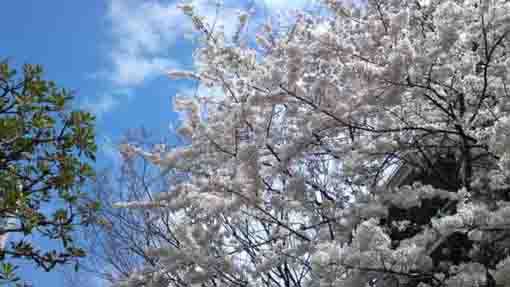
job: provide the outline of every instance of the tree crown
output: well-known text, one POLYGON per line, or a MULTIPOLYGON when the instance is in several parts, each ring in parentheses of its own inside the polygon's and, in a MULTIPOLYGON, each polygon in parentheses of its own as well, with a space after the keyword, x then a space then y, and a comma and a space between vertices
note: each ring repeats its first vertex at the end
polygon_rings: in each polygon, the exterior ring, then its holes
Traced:
POLYGON ((91 164, 95 157, 94 118, 90 113, 71 109, 69 105, 73 97, 69 91, 58 88, 54 82, 45 80, 41 66, 35 65, 24 65, 20 74, 9 67, 8 62, 0 62, 0 179, 0 258, 1 266, 0 281, 17 281, 13 260, 19 258, 30 261, 47 271, 59 264, 63 264, 85 255, 83 251, 73 242, 72 233, 78 225, 86 223, 88 215, 98 206, 93 203, 82 205, 82 186, 95 175, 91 164), (48 239, 61 245, 53 250, 40 249, 27 239, 29 235, 36 235, 48 239))

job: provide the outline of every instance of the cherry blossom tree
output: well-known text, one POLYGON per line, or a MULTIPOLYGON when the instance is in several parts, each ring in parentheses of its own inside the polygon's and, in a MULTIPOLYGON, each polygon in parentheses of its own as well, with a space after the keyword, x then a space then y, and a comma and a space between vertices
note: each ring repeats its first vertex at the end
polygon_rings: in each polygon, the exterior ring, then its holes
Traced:
POLYGON ((508 286, 510 282, 510 188, 510 92, 510 2, 505 0, 412 0, 394 1, 372 0, 356 4, 340 0, 324 0, 322 13, 298 12, 288 21, 264 24, 254 28, 258 34, 243 33, 251 21, 249 13, 240 13, 237 33, 230 35, 197 14, 191 2, 180 6, 195 26, 199 46, 194 53, 197 66, 196 71, 168 71, 170 77, 197 80, 202 88, 196 97, 175 97, 175 108, 188 115, 178 131, 190 144, 165 152, 148 152, 135 145, 125 146, 124 153, 141 155, 167 172, 176 170, 188 174, 186 180, 150 201, 124 202, 124 208, 166 208, 178 216, 174 226, 175 246, 162 245, 150 250, 157 263, 134 274, 120 286, 352 286, 449 286, 508 286))

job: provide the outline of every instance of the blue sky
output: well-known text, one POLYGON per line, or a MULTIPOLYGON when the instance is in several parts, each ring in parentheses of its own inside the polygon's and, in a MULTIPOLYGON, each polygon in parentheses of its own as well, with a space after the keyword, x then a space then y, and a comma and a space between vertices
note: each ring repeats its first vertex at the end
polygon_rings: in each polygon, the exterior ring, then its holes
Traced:
MULTIPOLYGON (((170 132, 170 123, 176 123, 177 114, 171 111, 172 96, 189 88, 186 83, 171 81, 163 75, 166 69, 192 69, 192 44, 184 35, 189 29, 189 24, 174 9, 176 3, 172 1, 142 0, 109 0, 65 1, 15 0, 2 1, 0 59, 7 57, 12 65, 19 66, 24 63, 40 64, 44 66, 47 78, 56 81, 58 85, 76 91, 76 105, 94 112, 97 117, 97 136, 99 147, 98 162, 104 166, 113 165, 118 159, 115 147, 121 136, 128 128, 144 126, 157 135, 164 136, 170 132)), ((237 9, 253 2, 259 10, 270 14, 276 11, 309 4, 313 0, 230 0, 226 1, 228 8, 221 19, 232 19, 237 9)), ((37 286, 64 286, 62 273, 45 273, 24 265, 22 274, 37 286)), ((207 0, 194 0, 205 15, 212 15, 213 11, 207 0)), ((224 23, 227 29, 235 23, 231 21, 224 23)))

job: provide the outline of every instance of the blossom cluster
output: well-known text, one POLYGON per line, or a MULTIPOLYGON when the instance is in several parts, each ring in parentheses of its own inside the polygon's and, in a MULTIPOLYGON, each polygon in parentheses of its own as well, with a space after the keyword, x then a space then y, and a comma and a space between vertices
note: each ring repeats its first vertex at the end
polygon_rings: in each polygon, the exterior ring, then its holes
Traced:
MULTIPOLYGON (((206 23, 188 2, 181 9, 196 25, 199 46, 195 52, 197 71, 170 71, 169 76, 196 80, 204 88, 196 98, 176 98, 176 106, 188 115, 179 132, 190 144, 165 153, 151 153, 132 147, 122 147, 125 155, 139 154, 165 170, 174 169, 187 173, 189 178, 156 199, 158 206, 165 206, 179 218, 176 228, 178 246, 162 247, 152 252, 158 259, 156 266, 137 274, 155 286, 423 286, 510 286, 510 236, 510 198, 507 187, 510 182, 509 108, 510 90, 510 2, 502 0, 413 0, 393 1, 371 0, 358 4, 327 0, 322 4, 328 11, 298 12, 290 25, 265 24, 247 31, 258 31, 256 36, 242 33, 242 28, 232 36, 206 23), (221 95, 208 96, 206 91, 221 90, 221 95)), ((249 26, 248 13, 239 13, 239 27, 249 26)), ((134 208, 150 208, 150 204, 125 205, 134 208)))

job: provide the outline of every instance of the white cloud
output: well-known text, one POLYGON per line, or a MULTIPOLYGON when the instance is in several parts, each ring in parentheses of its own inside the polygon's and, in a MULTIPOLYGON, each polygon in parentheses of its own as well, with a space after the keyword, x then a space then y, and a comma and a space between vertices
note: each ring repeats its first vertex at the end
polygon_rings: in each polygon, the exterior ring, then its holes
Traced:
POLYGON ((86 98, 82 104, 82 108, 89 111, 94 114, 96 118, 101 119, 105 113, 109 112, 111 110, 116 106, 118 105, 118 99, 114 98, 109 94, 105 94, 93 100, 86 98))
POLYGON ((313 0, 258 0, 260 4, 261 4, 269 9, 274 11, 283 10, 296 9, 303 8, 307 7, 317 1, 313 0))
POLYGON ((190 27, 186 18, 176 7, 175 3, 171 4, 154 1, 124 0, 108 0, 108 8, 107 21, 109 25, 111 39, 108 48, 107 54, 109 65, 100 71, 89 76, 95 79, 105 79, 109 84, 110 88, 105 92, 93 98, 85 99, 82 103, 82 107, 94 113, 99 119, 122 103, 128 100, 134 88, 154 78, 165 74, 165 70, 179 67, 179 63, 173 59, 170 52, 175 44, 180 38, 184 30, 190 27))
POLYGON ((91 112, 100 120, 104 115, 112 110, 119 105, 122 100, 130 100, 132 97, 132 93, 131 89, 125 88, 123 89, 118 89, 108 93, 103 94, 95 99, 85 98, 81 104, 82 108, 91 112))
POLYGON ((170 68, 180 66, 175 61, 161 57, 151 57, 136 55, 116 51, 112 53, 111 58, 115 69, 112 78, 113 83, 120 86, 134 86, 142 84, 144 81, 157 76, 162 75, 170 68))
POLYGON ((177 62, 171 59, 169 52, 181 35, 183 30, 189 26, 187 19, 176 8, 175 4, 167 4, 155 1, 148 2, 128 0, 110 0, 108 18, 111 25, 112 40, 111 63, 111 79, 117 86, 133 86, 141 84, 145 81, 158 75, 162 75, 165 69, 178 66, 177 62))

